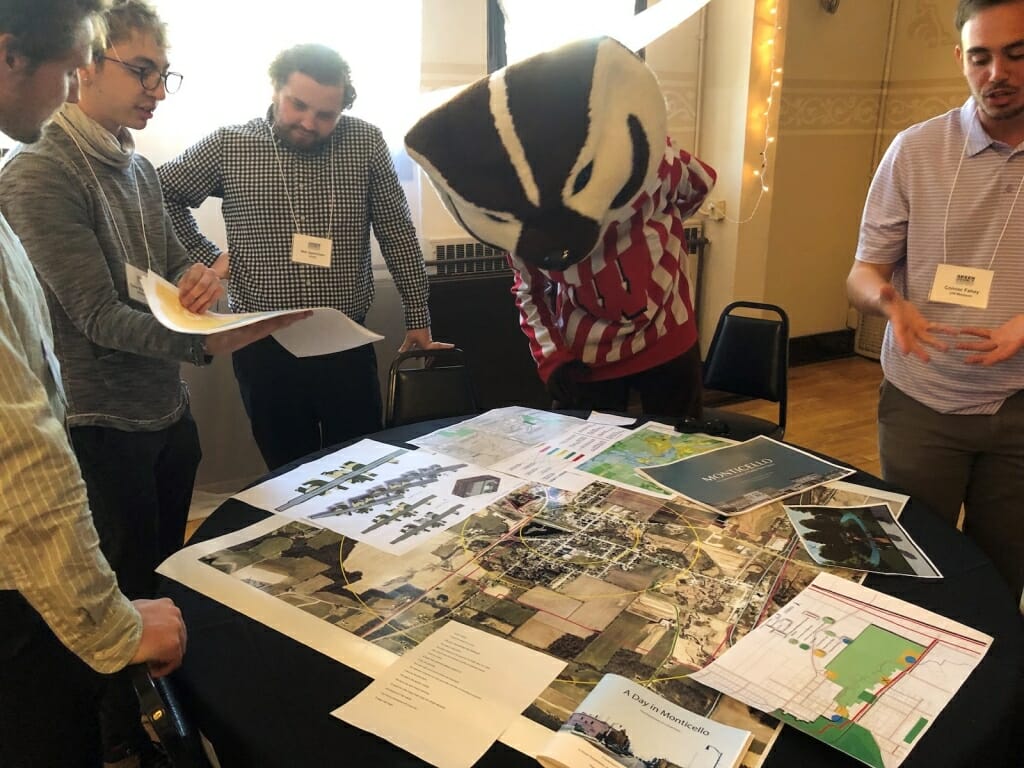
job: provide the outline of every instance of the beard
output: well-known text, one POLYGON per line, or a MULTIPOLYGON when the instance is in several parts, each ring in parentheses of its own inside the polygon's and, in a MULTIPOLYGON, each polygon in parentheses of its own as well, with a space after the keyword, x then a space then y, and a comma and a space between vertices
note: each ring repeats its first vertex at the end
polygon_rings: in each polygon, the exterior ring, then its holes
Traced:
POLYGON ((989 118, 996 121, 1004 121, 1016 119, 1024 115, 1024 102, 997 107, 993 107, 989 106, 983 93, 974 90, 973 96, 978 109, 989 118))
POLYGON ((323 137, 313 132, 309 132, 296 125, 286 125, 274 122, 274 131, 278 138, 285 146, 294 151, 308 153, 317 152, 329 142, 330 135, 323 137))
POLYGON ((1001 108, 997 110, 992 110, 986 109, 984 105, 980 105, 981 110, 989 117, 994 120, 1001 121, 1006 121, 1015 119, 1024 115, 1024 103, 1013 107, 1001 108))

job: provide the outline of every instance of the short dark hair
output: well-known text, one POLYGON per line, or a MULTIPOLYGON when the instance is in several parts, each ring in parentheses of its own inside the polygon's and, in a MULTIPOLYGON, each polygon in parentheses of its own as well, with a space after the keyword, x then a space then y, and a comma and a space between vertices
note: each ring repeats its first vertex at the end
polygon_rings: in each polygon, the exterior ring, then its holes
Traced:
POLYGON ((962 31, 964 25, 978 13, 984 10, 994 7, 1006 4, 1019 2, 1022 0, 959 0, 954 17, 954 22, 955 28, 958 32, 962 31))
POLYGON ((344 87, 343 110, 351 107, 356 97, 356 91, 352 83, 349 64, 334 50, 321 44, 299 44, 283 51, 274 59, 269 68, 269 74, 275 90, 280 89, 294 72, 299 72, 312 78, 322 85, 344 87))
POLYGON ((106 28, 106 42, 99 40, 94 44, 93 55, 97 60, 109 44, 129 40, 135 32, 140 32, 151 35, 158 46, 167 48, 166 24, 162 21, 154 8, 144 0, 114 0, 103 15, 106 28))
POLYGON ((74 47, 81 23, 86 18, 93 17, 99 33, 102 29, 99 14, 107 8, 109 0, 0 0, 0 34, 11 34, 14 38, 14 47, 17 53, 24 56, 34 65, 63 56, 74 47))

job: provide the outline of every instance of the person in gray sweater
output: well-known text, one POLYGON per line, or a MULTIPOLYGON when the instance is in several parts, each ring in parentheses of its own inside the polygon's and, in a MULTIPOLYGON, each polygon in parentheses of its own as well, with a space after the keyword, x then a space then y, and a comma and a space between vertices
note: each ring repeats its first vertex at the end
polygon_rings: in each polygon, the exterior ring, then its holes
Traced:
MULTIPOLYGON (((21 240, 45 290, 68 405, 67 426, 82 472, 101 546, 128 598, 151 598, 155 588, 155 567, 182 545, 195 474, 201 455, 198 433, 189 412, 187 391, 179 375, 180 362, 205 364, 209 354, 232 351, 287 324, 274 321, 205 337, 175 333, 162 326, 149 311, 139 281, 148 269, 177 284, 182 305, 195 312, 205 311, 223 292, 212 269, 191 263, 168 221, 154 166, 136 153, 129 129, 142 129, 180 77, 168 71, 164 26, 152 9, 139 0, 120 0, 105 14, 109 35, 105 48, 94 48, 92 65, 79 69, 80 102, 66 104, 45 128, 40 141, 15 148, 0 173, 0 208, 21 240)), ((127 678, 111 685, 103 707, 106 762, 114 762, 148 746, 127 678)))

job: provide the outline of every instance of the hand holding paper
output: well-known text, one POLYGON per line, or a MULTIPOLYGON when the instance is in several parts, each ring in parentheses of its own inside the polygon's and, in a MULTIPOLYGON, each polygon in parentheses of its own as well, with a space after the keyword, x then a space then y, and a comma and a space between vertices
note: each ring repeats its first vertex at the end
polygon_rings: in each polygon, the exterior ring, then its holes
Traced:
POLYGON ((207 311, 225 292, 219 278, 214 270, 201 264, 193 264, 184 274, 178 284, 179 301, 184 308, 194 313, 201 314, 207 311))
MULTIPOLYGON (((176 332, 211 336, 206 345, 211 354, 231 352, 272 333, 282 346, 298 357, 333 353, 379 340, 383 337, 367 330, 336 309, 320 308, 241 313, 194 312, 182 305, 183 297, 178 287, 151 271, 143 279, 143 287, 150 310, 160 323, 176 332), (299 319, 313 318, 299 328, 286 330, 299 319), (239 331, 251 326, 255 326, 243 334, 239 331), (283 318, 275 322, 266 322, 277 318, 283 318)), ((210 293, 201 288, 205 278, 197 273, 193 278, 197 290, 204 291, 191 301, 193 306, 201 306, 210 293)))
POLYGON ((312 310, 303 310, 299 312, 267 318, 242 327, 233 328, 208 335, 205 345, 206 352, 211 355, 228 354, 243 348, 269 335, 281 332, 299 321, 310 317, 314 314, 312 310))

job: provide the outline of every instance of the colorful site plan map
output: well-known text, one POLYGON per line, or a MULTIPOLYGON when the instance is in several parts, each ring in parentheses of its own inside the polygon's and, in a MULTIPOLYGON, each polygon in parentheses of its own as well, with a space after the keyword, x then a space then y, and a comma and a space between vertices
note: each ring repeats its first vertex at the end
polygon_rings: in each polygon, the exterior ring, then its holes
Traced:
POLYGON ((678 433, 670 426, 658 424, 649 424, 637 428, 596 456, 588 460, 579 467, 579 471, 591 474, 615 484, 638 489, 662 497, 672 497, 664 488, 637 473, 636 469, 667 464, 730 444, 730 441, 701 434, 690 434, 678 433))
MULTIPOLYGON (((606 671, 632 678, 691 711, 755 733, 745 765, 756 766, 774 738, 778 721, 688 678, 804 589, 821 570, 807 555, 779 503, 728 519, 672 500, 665 500, 597 481, 576 494, 527 482, 486 508, 434 535, 399 557, 308 522, 272 517, 243 531, 189 547, 165 562, 159 571, 368 674, 378 674, 389 658, 412 647, 448 620, 456 620, 546 652, 568 662, 566 670, 525 713, 542 737, 561 726, 606 671)), ((847 505, 884 502, 897 514, 907 497, 836 482, 800 494, 792 503, 847 505)), ((532 742, 511 744, 528 752, 544 742, 539 736, 532 742)))
POLYGON ((906 602, 823 572, 800 594, 694 677, 741 701, 766 712, 874 768, 897 768, 984 656, 993 638, 906 602))

